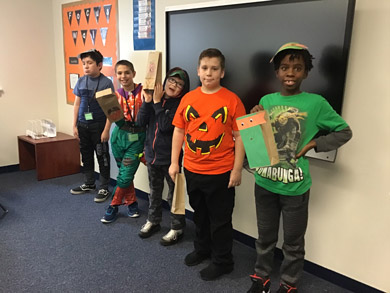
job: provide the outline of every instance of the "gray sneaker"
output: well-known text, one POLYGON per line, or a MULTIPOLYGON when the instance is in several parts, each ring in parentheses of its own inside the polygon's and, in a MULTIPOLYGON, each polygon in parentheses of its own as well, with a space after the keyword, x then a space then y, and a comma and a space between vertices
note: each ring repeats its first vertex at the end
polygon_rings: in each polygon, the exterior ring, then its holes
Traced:
POLYGON ((99 193, 95 196, 94 201, 98 203, 106 201, 107 199, 111 194, 107 189, 101 189, 97 192, 99 193))
POLYGON ((159 231, 161 228, 160 224, 158 224, 154 225, 154 224, 147 220, 147 221, 142 227, 140 230, 139 235, 142 238, 147 238, 151 236, 155 233, 159 231))
POLYGON ((83 194, 96 189, 96 185, 94 184, 82 184, 81 186, 71 189, 70 192, 72 194, 83 194))
POLYGON ((172 245, 177 243, 183 236, 183 230, 175 230, 171 229, 168 233, 161 238, 160 243, 161 245, 166 246, 172 245))

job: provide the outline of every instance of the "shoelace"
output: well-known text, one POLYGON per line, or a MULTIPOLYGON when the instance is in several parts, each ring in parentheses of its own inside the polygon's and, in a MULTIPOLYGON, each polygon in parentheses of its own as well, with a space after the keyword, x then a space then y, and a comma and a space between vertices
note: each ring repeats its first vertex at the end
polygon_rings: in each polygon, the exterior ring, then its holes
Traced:
POLYGON ((141 230, 145 231, 149 230, 152 226, 152 223, 148 221, 148 222, 143 225, 141 229, 141 230))
POLYGON ((179 234, 180 233, 175 230, 171 229, 164 237, 165 239, 169 239, 176 240, 177 236, 178 237, 179 234))
POLYGON ((291 292, 295 292, 297 289, 298 288, 285 284, 281 284, 279 285, 288 291, 286 291, 287 293, 291 292))
POLYGON ((260 280, 264 287, 268 282, 270 282, 270 281, 269 277, 268 279, 264 281, 264 279, 259 276, 258 277, 256 273, 252 275, 250 275, 250 277, 255 279, 260 280))

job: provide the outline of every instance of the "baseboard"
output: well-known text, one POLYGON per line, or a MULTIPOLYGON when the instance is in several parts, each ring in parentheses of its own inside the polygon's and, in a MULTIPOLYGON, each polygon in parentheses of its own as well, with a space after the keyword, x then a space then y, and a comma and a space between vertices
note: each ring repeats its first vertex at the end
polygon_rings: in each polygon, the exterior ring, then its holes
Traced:
POLYGON ((4 166, 0 167, 0 174, 3 173, 7 173, 12 172, 19 171, 19 164, 14 165, 4 166))
MULTIPOLYGON (((382 291, 378 290, 367 285, 347 277, 338 273, 325 268, 309 261, 305 260, 304 270, 309 273, 341 287, 345 289, 349 290, 353 292, 376 293, 383 293, 382 291)), ((256 239, 241 232, 234 230, 233 235, 235 240, 254 249, 255 249, 255 243, 256 239)), ((136 196, 141 199, 148 200, 148 193, 140 190, 136 189, 136 196)), ((281 249, 276 248, 275 257, 281 260, 283 259, 283 254, 281 249)), ((193 212, 186 209, 186 218, 192 221, 193 219, 193 212)), ((163 199, 163 207, 169 210, 169 206, 167 202, 163 199)))

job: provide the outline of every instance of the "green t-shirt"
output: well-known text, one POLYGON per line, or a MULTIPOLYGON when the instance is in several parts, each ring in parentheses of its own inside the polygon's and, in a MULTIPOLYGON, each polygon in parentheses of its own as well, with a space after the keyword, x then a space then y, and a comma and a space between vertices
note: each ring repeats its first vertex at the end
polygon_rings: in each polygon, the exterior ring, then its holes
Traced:
POLYGON ((306 192, 311 186, 312 181, 309 170, 309 160, 303 156, 296 161, 295 156, 320 130, 325 130, 329 132, 339 131, 349 126, 342 117, 338 115, 326 100, 321 95, 303 92, 299 94, 291 96, 283 96, 279 93, 275 93, 264 96, 259 102, 269 114, 275 139, 277 146, 280 162, 273 166, 262 167, 256 169, 255 178, 256 184, 274 193, 285 195, 300 195, 306 192))

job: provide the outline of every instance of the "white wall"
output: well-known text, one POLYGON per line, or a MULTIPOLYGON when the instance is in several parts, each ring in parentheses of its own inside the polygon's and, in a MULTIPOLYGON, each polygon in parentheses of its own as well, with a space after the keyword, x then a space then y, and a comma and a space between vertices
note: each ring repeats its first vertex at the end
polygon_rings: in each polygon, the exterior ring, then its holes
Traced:
POLYGON ((5 91, 0 98, 0 135, 2 142, 0 146, 0 166, 5 166, 18 164, 17 135, 25 135, 27 120, 45 118, 52 119, 57 125, 58 121, 58 114, 56 94, 56 79, 53 34, 53 19, 51 13, 51 0, 37 0, 33 1, 19 0, 1 0, 0 5, 1 16, 0 21, 0 87, 5 91))
MULTIPOLYGON (((390 261, 389 243, 390 239, 390 191, 387 183, 390 177, 390 116, 388 112, 390 104, 390 74, 388 70, 390 63, 388 55, 390 51, 390 0, 357 0, 343 112, 344 117, 353 129, 354 138, 340 150, 335 164, 315 160, 311 160, 313 183, 311 195, 309 225, 306 239, 308 260, 383 291, 390 291, 387 265, 390 261)), ((3 0, 0 5, 1 11, 6 11, 0 19, 1 38, 8 41, 0 45, 0 84, 6 92, 0 99, 2 143, 0 147, 0 166, 17 164, 16 136, 24 132, 25 119, 48 117, 56 121, 59 131, 71 133, 73 107, 66 104, 62 34, 61 4, 73 1, 55 0, 3 0), (39 105, 45 105, 43 110, 39 105)), ((131 59, 137 71, 136 82, 142 82, 146 67, 147 51, 133 52, 132 47, 132 0, 118 0, 119 18, 120 58, 131 59)), ((237 190, 237 197, 234 215, 234 228, 253 237, 257 237, 253 192, 254 179, 244 170, 243 184, 237 190)), ((165 50, 165 34, 164 12, 166 6, 199 3, 194 0, 156 0, 156 50, 165 50)), ((146 169, 142 166, 136 176, 136 187, 148 192, 146 169)), ((117 175, 114 167, 112 178, 117 175)), ((229 1, 217 1, 225 4, 229 1)))

